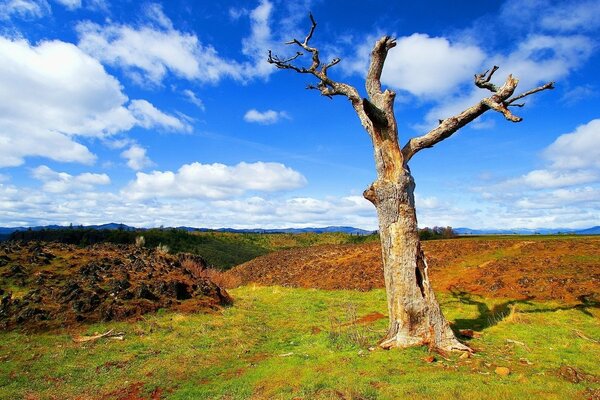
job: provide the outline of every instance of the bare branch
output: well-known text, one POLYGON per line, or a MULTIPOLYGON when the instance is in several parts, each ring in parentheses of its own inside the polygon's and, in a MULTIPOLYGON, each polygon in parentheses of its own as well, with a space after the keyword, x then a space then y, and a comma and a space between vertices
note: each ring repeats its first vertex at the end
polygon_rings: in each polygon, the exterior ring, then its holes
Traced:
POLYGON ((274 64, 277 68, 282 69, 291 69, 296 71, 300 73, 308 73, 309 71, 304 68, 298 67, 290 63, 297 58, 303 55, 303 54, 299 52, 294 56, 286 59, 282 59, 275 55, 273 55, 271 49, 268 52, 268 57, 267 61, 271 64, 274 64))
POLYGON ((490 81, 493 75, 499 68, 498 66, 493 66, 492 70, 487 70, 481 74, 476 74, 474 79, 476 87, 487 89, 493 92, 497 92, 497 87, 492 83, 490 81))
POLYGON ((312 55, 312 62, 309 68, 299 66, 293 63, 295 61, 305 53, 298 51, 295 56, 287 58, 281 58, 273 54, 269 51, 267 61, 272 64, 281 69, 288 69, 293 70, 299 73, 314 75, 318 80, 317 85, 309 85, 306 89, 315 89, 320 91, 323 96, 330 97, 337 95, 343 95, 349 98, 356 105, 362 101, 356 89, 349 85, 336 82, 330 79, 327 74, 329 69, 337 64, 342 60, 335 58, 330 62, 326 64, 322 64, 319 57, 319 49, 310 46, 310 42, 316 29, 317 24, 312 14, 308 14, 311 21, 311 27, 303 42, 296 39, 289 40, 286 44, 298 46, 312 55))
POLYGON ((396 40, 388 36, 382 36, 375 44, 371 54, 371 59, 365 84, 368 95, 373 100, 375 96, 381 93, 381 83, 380 81, 381 75, 387 54, 390 49, 396 46, 396 40))
POLYGON ((509 110, 508 106, 523 107, 525 104, 513 104, 514 101, 543 90, 554 88, 554 83, 551 82, 514 97, 512 96, 518 84, 518 80, 511 75, 508 76, 505 82, 500 88, 490 83, 491 76, 499 68, 495 65, 491 71, 487 71, 481 74, 475 75, 475 82, 476 86, 490 90, 493 94, 492 96, 482 99, 479 103, 465 110, 456 116, 442 120, 438 126, 422 136, 410 139, 402 149, 405 164, 420 150, 431 147, 443 140, 449 137, 461 128, 469 123, 490 109, 499 112, 508 120, 514 122, 518 122, 523 121, 521 117, 516 116, 509 110))
POLYGON ((312 37, 316 28, 317 24, 312 14, 313 13, 309 13, 309 17, 311 21, 311 27, 309 33, 305 39, 304 41, 304 45, 306 46, 312 37))
POLYGON ((323 74, 327 74, 327 70, 331 67, 339 63, 342 60, 339 58, 334 58, 330 63, 326 64, 323 66, 321 71, 323 74))
POLYGON ((489 107, 489 108, 494 110, 503 114, 506 119, 513 122, 519 122, 523 119, 512 114, 508 108, 502 103, 497 103, 493 101, 493 100, 489 98, 482 99, 482 103, 489 107))
POLYGON ((556 87, 554 87, 555 82, 550 82, 543 85, 525 92, 506 101, 507 104, 510 105, 515 101, 535 93, 545 90, 552 90, 556 87))

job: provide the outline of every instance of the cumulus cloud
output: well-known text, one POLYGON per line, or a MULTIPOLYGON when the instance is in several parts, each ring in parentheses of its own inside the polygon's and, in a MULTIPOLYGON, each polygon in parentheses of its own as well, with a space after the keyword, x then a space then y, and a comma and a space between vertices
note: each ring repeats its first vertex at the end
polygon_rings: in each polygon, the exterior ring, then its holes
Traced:
POLYGON ((392 88, 406 91, 418 97, 431 97, 445 94, 454 89, 458 85, 472 78, 473 72, 479 70, 485 55, 483 51, 477 47, 460 43, 451 43, 448 39, 441 37, 430 37, 425 34, 416 33, 407 37, 402 37, 397 40, 397 46, 390 51, 383 70, 382 82, 392 88))
POLYGON ((146 154, 146 149, 136 144, 134 144, 126 150, 121 153, 121 157, 127 159, 127 165, 132 169, 137 171, 153 165, 154 164, 146 154))
POLYGON ((43 187, 43 191, 54 193, 62 193, 77 190, 90 190, 99 185, 106 185, 110 183, 110 179, 106 174, 84 173, 74 176, 64 172, 57 172, 44 165, 43 165, 36 168, 32 169, 32 175, 34 178, 44 182, 43 187))
POLYGON ((548 164, 546 168, 533 170, 521 176, 479 188, 484 199, 492 204, 506 209, 505 217, 508 222, 509 211, 516 215, 511 227, 518 221, 523 226, 536 228, 545 226, 562 227, 586 227, 600 223, 598 219, 598 210, 600 206, 600 154, 596 150, 600 135, 600 120, 596 119, 578 127, 572 132, 560 136, 541 153, 548 164))
POLYGON ((191 198, 183 202, 179 199, 129 199, 123 202, 123 196, 117 193, 76 190, 56 193, 0 183, 0 226, 31 226, 49 224, 99 224, 111 221, 117 221, 133 226, 189 226, 215 228, 225 227, 242 228, 278 228, 341 225, 361 227, 367 229, 376 229, 377 223, 374 207, 361 197, 353 196, 320 198, 296 197, 288 198, 251 196, 245 198, 216 200, 191 198))
MULTIPOLYGON (((431 37, 427 34, 415 33, 409 36, 398 37, 396 47, 390 50, 386 59, 381 79, 383 84, 393 89, 407 92, 417 97, 429 99, 437 96, 444 95, 453 90, 459 85, 472 78, 474 72, 479 70, 486 55, 479 47, 456 41, 452 43, 449 39, 442 37, 431 37)), ((354 54, 344 57, 344 61, 340 64, 346 73, 365 75, 367 70, 371 50, 375 41, 382 35, 369 35, 364 41, 353 49, 354 54)))
POLYGON ((246 112, 244 116, 244 121, 252 123, 257 123, 265 125, 273 124, 283 119, 287 119, 289 118, 288 114, 284 111, 280 111, 268 110, 261 112, 255 109, 251 109, 246 112))
POLYGON ((215 199, 241 195, 249 191, 264 191, 269 192, 294 189, 306 185, 306 178, 298 172, 280 163, 267 163, 263 162, 249 163, 242 162, 233 166, 228 166, 220 163, 208 164, 195 163, 185 164, 177 172, 167 171, 154 171, 150 173, 137 172, 135 180, 123 192, 133 199, 166 197, 171 198, 204 198, 215 199))
POLYGON ((562 135, 544 151, 544 155, 552 164, 554 168, 568 169, 581 168, 600 168, 600 119, 595 119, 585 124, 577 127, 574 132, 569 133, 562 135))
POLYGON ((12 40, 0 37, 0 105, 0 167, 21 165, 27 156, 42 156, 58 161, 91 164, 96 158, 87 147, 76 141, 76 136, 99 137, 104 138, 137 126, 184 130, 189 130, 189 126, 176 118, 160 111, 145 100, 135 100, 129 101, 117 79, 107 73, 102 65, 72 44, 59 41, 46 41, 34 46, 23 40, 12 40))
POLYGON ((3 0, 0 4, 0 20, 9 20, 13 16, 25 19, 27 20, 40 18, 46 15, 50 14, 51 10, 50 6, 46 0, 3 0))
POLYGON ((196 79, 205 82, 218 82, 223 76, 230 75, 236 76, 238 72, 235 66, 229 64, 220 57, 215 49, 211 45, 203 46, 195 35, 161 27, 147 26, 137 28, 126 25, 110 24, 103 26, 90 22, 81 22, 76 28, 79 35, 79 47, 104 63, 122 68, 127 71, 132 78, 142 83, 147 80, 153 83, 160 83, 169 71, 179 77, 192 80, 196 79))
POLYGON ((249 12, 251 32, 249 36, 242 41, 242 52, 249 61, 239 61, 222 57, 214 46, 201 42, 197 35, 175 29, 171 20, 163 11, 161 5, 151 4, 146 7, 147 23, 137 26, 114 23, 110 22, 104 25, 91 22, 80 22, 76 28, 79 38, 79 47, 94 57, 106 64, 124 69, 132 79, 140 83, 160 84, 169 73, 181 78, 208 83, 216 83, 225 78, 243 81, 258 77, 266 77, 274 71, 273 67, 267 63, 264 54, 273 42, 269 26, 272 4, 266 0, 262 0, 257 7, 249 12))

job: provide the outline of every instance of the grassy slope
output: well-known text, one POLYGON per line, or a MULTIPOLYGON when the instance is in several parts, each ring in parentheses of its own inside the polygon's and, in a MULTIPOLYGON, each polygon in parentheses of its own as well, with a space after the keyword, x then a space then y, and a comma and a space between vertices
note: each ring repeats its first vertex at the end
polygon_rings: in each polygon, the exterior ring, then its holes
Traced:
POLYGON ((160 245, 166 245, 172 253, 187 252, 202 255, 210 265, 218 269, 227 269, 272 251, 295 247, 304 247, 322 244, 340 244, 369 242, 378 240, 378 235, 355 236, 344 233, 333 233, 271 234, 212 232, 190 232, 174 229, 151 229, 142 231, 105 230, 67 228, 58 230, 32 231, 15 232, 14 237, 18 240, 30 240, 53 241, 85 246, 94 243, 107 242, 125 244, 134 244, 137 236, 143 236, 145 240, 145 247, 154 248, 160 245))
POLYGON ((24 335, 16 332, 0 332, 0 398, 116 399, 130 394, 134 398, 149 398, 153 392, 169 399, 340 399, 428 399, 432 398, 481 399, 545 398, 554 399, 590 397, 586 388, 600 389, 600 383, 587 382, 571 383, 558 375, 559 368, 566 365, 599 376, 600 345, 577 336, 575 330, 597 340, 600 332, 600 310, 596 308, 580 309, 552 303, 519 304, 513 315, 508 315, 504 301, 440 296, 445 313, 457 328, 483 327, 483 336, 469 342, 479 352, 471 359, 460 359, 454 354, 448 361, 438 356, 438 362, 428 363, 423 360, 428 354, 426 349, 416 348, 399 351, 366 350, 385 332, 386 318, 364 325, 342 325, 355 315, 359 317, 377 312, 385 314, 385 293, 381 290, 361 292, 304 289, 243 287, 231 291, 237 304, 216 314, 183 315, 167 312, 149 316, 138 322, 99 324, 87 327, 83 333, 102 332, 111 328, 127 332, 125 341, 101 340, 95 343, 75 344, 66 332, 24 335), (495 366, 508 366, 513 372, 507 378, 494 374, 495 366), (507 343, 506 339, 522 342, 527 346, 507 343))

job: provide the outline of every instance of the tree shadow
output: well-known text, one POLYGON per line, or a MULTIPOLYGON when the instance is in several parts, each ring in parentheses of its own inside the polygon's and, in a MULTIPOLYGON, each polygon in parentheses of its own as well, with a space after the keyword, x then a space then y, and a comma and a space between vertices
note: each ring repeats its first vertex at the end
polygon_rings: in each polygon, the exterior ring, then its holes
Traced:
POLYGON ((594 317, 588 308, 600 308, 600 302, 589 296, 578 296, 579 304, 554 307, 536 307, 531 301, 534 297, 518 300, 509 300, 495 305, 491 308, 484 302, 479 300, 470 293, 452 288, 451 293, 452 297, 461 304, 472 305, 476 306, 479 314, 477 317, 469 319, 455 319, 452 328, 456 331, 467 329, 478 331, 494 326, 508 318, 515 312, 515 307, 519 305, 527 305, 531 308, 517 310, 519 314, 555 312, 561 310, 577 310, 588 316, 594 317))

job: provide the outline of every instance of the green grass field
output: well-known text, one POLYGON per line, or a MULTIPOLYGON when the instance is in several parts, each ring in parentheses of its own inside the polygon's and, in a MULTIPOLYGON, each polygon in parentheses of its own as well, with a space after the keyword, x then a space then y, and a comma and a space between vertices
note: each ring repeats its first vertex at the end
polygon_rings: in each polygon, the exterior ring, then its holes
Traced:
POLYGON ((235 305, 213 314, 183 314, 160 312, 133 323, 109 323, 84 326, 75 331, 34 334, 0 332, 0 399, 7 399, 321 399, 517 399, 528 398, 563 399, 598 398, 600 391, 600 343, 600 309, 552 303, 508 302, 504 300, 487 300, 475 297, 442 295, 440 299, 444 311, 457 329, 474 328, 484 334, 468 342, 478 352, 470 358, 459 358, 460 354, 452 354, 446 358, 422 348, 386 351, 369 349, 385 332, 386 317, 363 324, 351 322, 367 315, 385 314, 385 293, 381 290, 362 292, 266 287, 243 287, 230 291, 236 300, 235 305), (109 329, 126 332, 124 341, 106 339, 85 343, 73 343, 71 335, 103 332, 109 329), (494 372, 497 366, 509 367, 511 374, 503 377, 494 372), (434 363, 426 360, 430 355, 436 356, 434 363))

